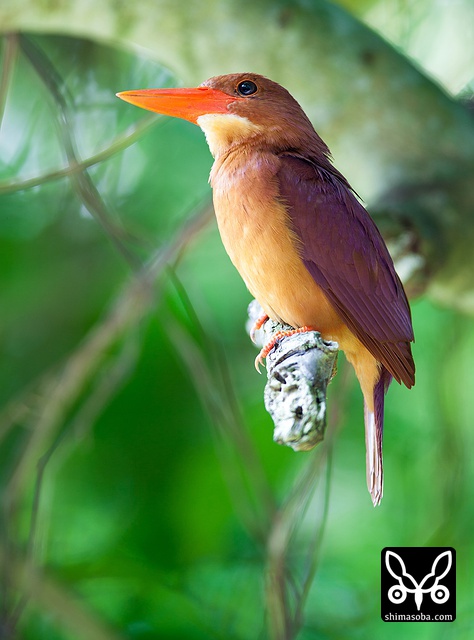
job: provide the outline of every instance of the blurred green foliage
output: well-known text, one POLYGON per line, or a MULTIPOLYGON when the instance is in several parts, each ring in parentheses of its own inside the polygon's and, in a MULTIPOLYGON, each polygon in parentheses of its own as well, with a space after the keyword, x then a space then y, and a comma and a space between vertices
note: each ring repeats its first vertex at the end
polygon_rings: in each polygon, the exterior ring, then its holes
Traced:
POLYGON ((421 300, 413 304, 417 384, 411 392, 394 385, 387 398, 385 447, 386 493, 381 507, 373 510, 365 486, 365 460, 361 395, 345 365, 330 388, 331 436, 319 451, 301 455, 273 444, 270 419, 263 409, 263 379, 253 373, 254 351, 243 328, 248 294, 225 254, 213 222, 193 236, 185 251, 174 253, 152 287, 151 299, 137 322, 131 323, 103 350, 55 427, 49 430, 47 417, 70 363, 97 327, 105 324, 115 300, 141 275, 140 267, 171 246, 187 220, 210 205, 207 177, 212 161, 200 130, 187 123, 147 116, 114 98, 118 90, 176 84, 173 74, 142 57, 87 41, 48 36, 21 39, 11 36, 3 41, 3 77, 9 77, 0 137, 0 396, 4 408, 0 417, 2 498, 2 622, 6 636, 16 610, 20 637, 28 639, 127 638, 251 639, 267 637, 265 566, 270 561, 260 531, 268 524, 264 506, 275 516, 275 504, 284 505, 296 481, 314 465, 314 490, 305 491, 306 509, 299 514, 287 555, 288 570, 297 586, 308 567, 316 535, 317 570, 305 608, 305 622, 297 638, 470 638, 474 632, 472 523, 474 519, 474 473, 470 455, 473 445, 474 334, 470 320, 421 300), (383 546, 452 545, 458 552, 458 621, 450 624, 384 624, 379 617, 379 557, 383 546), (273 497, 257 503, 260 529, 244 516, 248 499, 231 478, 239 463, 251 481, 260 467, 273 497), (323 540, 321 523, 328 477, 330 496, 323 540), (81 189, 78 177, 84 170, 97 192, 81 189), (235 420, 246 440, 241 446, 231 421, 235 420), (64 149, 70 142, 80 169, 64 149))

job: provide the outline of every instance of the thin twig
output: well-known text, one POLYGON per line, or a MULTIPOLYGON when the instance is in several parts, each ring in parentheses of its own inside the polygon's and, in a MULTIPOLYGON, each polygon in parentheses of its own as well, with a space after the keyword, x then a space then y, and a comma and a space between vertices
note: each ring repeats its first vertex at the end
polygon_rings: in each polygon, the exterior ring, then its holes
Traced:
POLYGON ((274 499, 265 473, 256 453, 253 445, 248 435, 248 430, 237 398, 234 390, 235 385, 232 379, 229 365, 225 351, 219 341, 211 337, 219 334, 215 327, 204 326, 195 309, 183 285, 173 269, 171 276, 171 280, 189 317, 193 327, 198 329, 201 340, 201 353, 213 378, 214 385, 218 387, 221 397, 221 407, 226 406, 228 410, 228 415, 232 417, 231 424, 233 428, 229 435, 233 437, 236 451, 239 451, 241 460, 245 460, 245 468, 250 480, 250 484, 261 498, 255 506, 259 512, 262 508, 267 514, 267 520, 269 524, 275 508, 274 499))
MULTIPOLYGON (((30 421, 30 436, 8 484, 3 491, 2 504, 4 515, 4 523, 11 522, 25 488, 29 473, 37 457, 65 421, 84 387, 96 372, 111 348, 124 335, 136 326, 155 301, 154 284, 169 262, 175 259, 211 219, 208 206, 182 226, 174 240, 159 251, 142 270, 125 288, 103 320, 92 329, 81 344, 70 356, 63 367, 59 368, 54 374, 50 372, 39 381, 43 402, 39 405, 37 401, 38 386, 20 400, 30 421)), ((108 394, 116 388, 116 382, 110 387, 111 381, 104 381, 79 410, 70 428, 66 426, 39 461, 28 546, 27 566, 34 572, 33 564, 42 482, 46 466, 67 433, 92 419, 94 414, 99 411, 108 394)), ((6 530, 2 532, 4 556, 4 594, 6 599, 8 586, 14 578, 15 569, 9 565, 11 539, 6 530)), ((19 418, 22 412, 20 407, 9 406, 8 415, 2 416, 8 430, 8 418, 19 418)), ((24 593, 24 597, 18 604, 12 622, 19 619, 29 593, 24 593)), ((8 604, 6 600, 2 607, 4 620, 8 618, 8 604)))
POLYGON ((66 177, 71 177, 95 165, 107 160, 115 154, 122 151, 135 142, 148 130, 159 123, 165 123, 160 117, 152 116, 146 116, 130 127, 124 132, 117 136, 109 143, 105 149, 83 160, 76 160, 76 162, 70 162, 66 167, 28 179, 20 181, 11 180, 0 183, 0 195, 28 189, 66 177))
MULTIPOLYGON (((63 147, 69 164, 75 166, 79 164, 74 136, 70 118, 68 102, 61 90, 62 85, 60 77, 45 53, 25 36, 20 36, 20 45, 21 49, 42 81, 50 92, 57 109, 55 113, 63 147)), ((89 175, 86 169, 78 173, 72 172, 70 176, 72 184, 77 194, 87 209, 99 222, 118 251, 133 270, 137 270, 141 265, 137 256, 129 250, 124 241, 128 234, 111 217, 108 209, 89 175)))
MULTIPOLYGON (((57 436, 49 448, 41 457, 38 462, 36 480, 34 489, 30 523, 25 559, 25 578, 34 573, 40 510, 40 503, 45 472, 53 456, 61 446, 63 457, 65 452, 64 446, 65 440, 73 435, 77 437, 84 437, 87 431, 90 430, 96 419, 106 404, 118 391, 123 384, 135 361, 138 353, 134 339, 126 343, 124 349, 107 365, 99 379, 95 381, 92 392, 78 409, 77 413, 57 436)), ((9 619, 9 628, 14 630, 28 602, 28 595, 24 591, 9 619)))
POLYGON ((319 565, 321 547, 327 522, 331 484, 332 458, 334 443, 344 422, 343 418, 346 406, 350 388, 353 384, 354 379, 351 371, 346 365, 340 373, 338 396, 341 400, 337 404, 333 403, 329 419, 328 435, 323 455, 326 459, 326 468, 323 503, 323 507, 318 527, 315 528, 313 539, 307 551, 307 571, 302 580, 302 590, 295 611, 295 625, 297 629, 301 628, 303 621, 303 611, 319 565))
MULTIPOLYGON (((36 568, 33 572, 28 572, 28 581, 24 580, 26 570, 25 561, 18 555, 10 550, 7 557, 5 550, 0 545, 0 571, 10 570, 12 585, 15 589, 27 589, 27 594, 35 603, 39 610, 49 611, 60 624, 72 634, 77 637, 78 630, 80 630, 80 637, 89 640, 118 640, 122 637, 103 622, 97 615, 92 612, 75 596, 65 590, 63 585, 59 585, 51 578, 36 568)), ((5 634, 12 633, 1 637, 10 640, 15 637, 14 630, 6 628, 5 634)))
POLYGON ((190 374, 204 408, 210 417, 216 437, 216 444, 225 478, 243 524, 255 540, 261 544, 265 539, 274 508, 274 501, 260 461, 248 436, 244 421, 240 411, 236 411, 236 400, 229 402, 228 395, 233 389, 223 390, 219 369, 206 361, 211 352, 204 353, 205 349, 192 339, 188 331, 182 329, 175 317, 172 322, 167 323, 167 333, 181 356, 190 374))
MULTIPOLYGON (((267 583, 266 593, 269 625, 272 640, 290 640, 296 637, 303 623, 303 613, 305 604, 315 577, 319 561, 319 554, 326 524, 329 506, 331 470, 331 455, 334 442, 341 424, 344 407, 339 404, 331 407, 328 432, 325 441, 317 452, 310 454, 312 458, 299 474, 290 493, 274 519, 273 526, 268 536, 267 553, 267 583), (301 526, 318 484, 318 480, 324 467, 326 468, 321 515, 305 553, 307 570, 298 581, 292 577, 290 560, 293 550, 297 550, 302 546, 297 540, 298 530, 301 526), (290 604, 289 592, 291 586, 294 596, 294 606, 290 604)), ((345 366, 342 375, 342 385, 345 390, 351 379, 345 366)), ((341 397, 346 398, 348 393, 340 393, 341 397)))
POLYGON ((64 366, 56 375, 51 377, 47 396, 34 419, 31 429, 31 437, 11 478, 6 491, 10 501, 16 502, 14 497, 19 495, 37 454, 62 422, 86 383, 97 369, 108 351, 123 335, 140 321, 146 312, 155 303, 154 283, 170 261, 203 229, 210 219, 209 211, 207 207, 182 226, 174 240, 160 250, 131 282, 127 284, 106 315, 88 334, 80 345, 69 357, 64 366))

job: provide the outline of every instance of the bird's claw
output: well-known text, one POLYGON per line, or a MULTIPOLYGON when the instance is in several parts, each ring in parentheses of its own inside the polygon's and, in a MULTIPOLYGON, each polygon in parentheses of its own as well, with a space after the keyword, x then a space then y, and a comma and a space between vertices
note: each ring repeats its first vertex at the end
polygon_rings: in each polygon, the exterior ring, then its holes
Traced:
MULTIPOLYGON (((270 317, 266 314, 262 314, 262 315, 258 317, 250 331, 250 336, 251 340, 255 343, 256 342, 255 337, 256 332, 260 329, 261 329, 263 325, 269 318, 270 317)), ((261 363, 261 360, 257 365, 257 361, 256 363, 257 371, 258 369, 258 364, 262 364, 261 363)))
POLYGON ((270 352, 282 337, 289 332, 282 331, 278 331, 269 342, 268 341, 260 351, 255 360, 255 367, 258 373, 262 373, 261 372, 259 367, 270 352))
POLYGON ((267 356, 274 347, 283 336, 286 332, 278 331, 274 336, 268 343, 266 343, 257 356, 255 360, 255 367, 258 373, 261 374, 260 367, 267 356))
POLYGON ((276 332, 270 341, 266 343, 257 356, 255 360, 255 367, 258 373, 261 373, 259 367, 270 352, 276 345, 279 341, 286 337, 293 335, 310 331, 314 331, 313 327, 306 326, 295 329, 289 330, 283 330, 276 332))

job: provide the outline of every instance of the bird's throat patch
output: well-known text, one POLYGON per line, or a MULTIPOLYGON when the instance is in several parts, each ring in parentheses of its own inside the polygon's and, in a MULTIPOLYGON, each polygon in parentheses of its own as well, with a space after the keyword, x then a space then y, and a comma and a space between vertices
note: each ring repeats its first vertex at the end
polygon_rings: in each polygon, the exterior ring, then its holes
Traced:
POLYGON ((217 157, 228 150, 233 145, 244 142, 249 139, 254 137, 261 132, 261 127, 253 123, 247 118, 234 114, 205 114, 197 118, 197 123, 203 131, 206 137, 207 142, 213 156, 217 157))

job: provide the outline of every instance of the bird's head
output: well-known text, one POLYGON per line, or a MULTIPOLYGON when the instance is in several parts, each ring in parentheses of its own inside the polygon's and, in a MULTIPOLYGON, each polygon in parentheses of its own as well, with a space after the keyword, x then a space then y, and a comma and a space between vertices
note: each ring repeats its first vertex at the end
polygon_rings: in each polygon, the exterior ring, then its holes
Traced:
POLYGON ((157 89, 127 91, 116 94, 120 98, 137 106, 163 114, 182 118, 200 126, 204 131, 212 154, 216 157, 226 152, 232 147, 243 144, 263 145, 276 151, 306 147, 311 140, 324 153, 328 152, 326 147, 314 130, 309 120, 297 102, 286 89, 265 77, 254 73, 240 73, 213 77, 195 88, 157 89))

